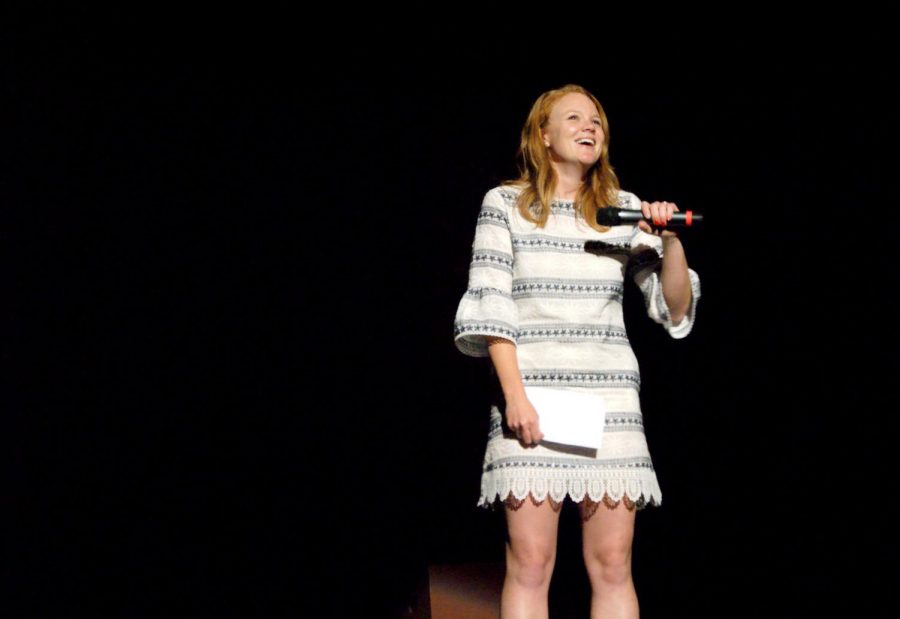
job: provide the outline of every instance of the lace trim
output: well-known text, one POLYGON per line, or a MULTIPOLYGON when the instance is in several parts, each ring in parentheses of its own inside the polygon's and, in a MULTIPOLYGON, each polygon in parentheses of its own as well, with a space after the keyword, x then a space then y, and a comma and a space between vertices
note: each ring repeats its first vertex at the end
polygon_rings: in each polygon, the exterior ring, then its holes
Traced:
MULTIPOLYGON (((549 496, 542 500, 536 500, 533 494, 529 493, 527 497, 534 506, 539 506, 548 500, 553 511, 558 513, 561 510, 563 503, 555 501, 549 496)), ((518 499, 517 500, 511 491, 503 502, 511 510, 516 511, 521 508, 527 498, 518 499)))
MULTIPOLYGON (((587 497, 583 499, 582 521, 587 521, 594 515, 601 504, 611 510, 616 509, 621 503, 630 511, 639 510, 645 507, 647 503, 642 495, 637 501, 633 501, 624 495, 620 500, 614 500, 606 493, 600 502, 596 502, 587 497)), ((525 497, 518 499, 511 493, 501 502, 512 511, 518 511, 528 499, 535 506, 541 506, 546 500, 554 512, 559 513, 563 505, 563 501, 557 502, 548 496, 542 500, 537 500, 531 492, 525 497)))
POLYGON ((657 506, 661 504, 661 493, 655 479, 649 479, 645 476, 625 475, 618 479, 593 480, 587 481, 567 479, 536 480, 493 475, 483 477, 482 495, 478 504, 484 507, 494 507, 499 504, 506 505, 513 509, 519 509, 528 497, 536 507, 549 499, 552 507, 560 506, 567 496, 575 503, 584 502, 588 519, 601 503, 614 510, 622 501, 628 509, 641 509, 652 505, 657 506))
POLYGON ((628 511, 633 511, 641 509, 647 505, 642 495, 637 501, 631 501, 627 496, 623 496, 621 500, 616 501, 610 498, 608 494, 603 496, 601 502, 595 502, 586 496, 583 502, 582 521, 588 521, 596 512, 601 503, 611 510, 616 509, 619 504, 623 503, 628 511))

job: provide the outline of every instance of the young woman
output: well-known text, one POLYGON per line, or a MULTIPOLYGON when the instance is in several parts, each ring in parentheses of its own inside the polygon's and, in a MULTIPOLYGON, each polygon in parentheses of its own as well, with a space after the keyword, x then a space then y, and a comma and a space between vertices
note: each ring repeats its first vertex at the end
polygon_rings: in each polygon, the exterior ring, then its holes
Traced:
POLYGON ((633 278, 645 297, 648 314, 675 338, 684 338, 691 330, 700 293, 699 278, 689 267, 679 237, 665 226, 678 206, 669 202, 642 202, 633 194, 621 190, 608 158, 609 127, 600 102, 581 86, 569 85, 538 96, 523 128, 519 152, 521 177, 487 191, 477 222, 467 289, 459 305, 455 322, 455 344, 464 354, 490 357, 503 395, 491 409, 491 428, 483 466, 481 506, 504 505, 508 530, 506 573, 501 600, 502 618, 548 617, 548 591, 555 558, 559 512, 565 497, 579 504, 583 523, 584 560, 592 588, 591 617, 638 617, 638 602, 631 575, 631 553, 636 509, 662 501, 643 430, 639 396, 640 373, 625 330, 622 307, 625 276, 633 278), (602 444, 595 457, 543 444, 540 417, 526 395, 525 386, 548 386, 603 395, 606 419, 602 444), (597 210, 608 206, 638 210, 655 222, 605 227, 597 224, 597 210))

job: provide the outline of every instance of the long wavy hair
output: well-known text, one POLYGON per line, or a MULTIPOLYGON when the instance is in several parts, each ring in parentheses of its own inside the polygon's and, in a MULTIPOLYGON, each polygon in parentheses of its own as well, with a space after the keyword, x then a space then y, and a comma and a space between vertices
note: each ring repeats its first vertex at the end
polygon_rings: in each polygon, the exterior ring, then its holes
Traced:
POLYGON ((604 110, 597 98, 583 87, 573 84, 568 84, 560 88, 548 91, 540 95, 534 103, 522 129, 520 146, 517 155, 520 178, 501 182, 502 185, 512 185, 523 188, 517 200, 518 209, 523 218, 543 228, 549 217, 558 180, 550 162, 549 147, 545 146, 541 130, 547 125, 552 108, 559 99, 570 93, 580 93, 590 98, 598 110, 604 136, 600 159, 586 172, 585 181, 579 189, 574 202, 574 209, 591 227, 603 232, 609 229, 596 223, 597 209, 617 204, 619 181, 609 161, 608 150, 610 139, 608 121, 604 110))

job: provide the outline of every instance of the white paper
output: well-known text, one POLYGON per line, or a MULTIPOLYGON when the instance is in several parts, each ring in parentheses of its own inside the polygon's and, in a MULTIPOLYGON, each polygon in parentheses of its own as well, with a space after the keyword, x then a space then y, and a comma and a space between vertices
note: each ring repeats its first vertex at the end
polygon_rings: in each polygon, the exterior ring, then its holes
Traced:
POLYGON ((599 450, 602 442, 606 410, 604 399, 601 395, 588 392, 580 392, 548 387, 535 387, 525 386, 526 397, 535 408, 539 418, 539 428, 544 433, 543 441, 589 448, 599 450))

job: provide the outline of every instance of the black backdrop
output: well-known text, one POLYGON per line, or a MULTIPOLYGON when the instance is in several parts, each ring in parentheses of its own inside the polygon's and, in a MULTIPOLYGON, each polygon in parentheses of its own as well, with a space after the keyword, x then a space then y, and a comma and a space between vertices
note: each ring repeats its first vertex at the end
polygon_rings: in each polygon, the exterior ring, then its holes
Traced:
MULTIPOLYGON (((611 122, 611 158, 624 187, 649 200, 666 199, 706 215, 705 228, 684 238, 688 257, 704 286, 696 327, 686 340, 674 341, 646 318, 636 289, 626 291, 626 319, 642 372, 642 396, 648 439, 665 497, 664 506, 639 514, 634 571, 644 616, 803 616, 828 609, 887 614, 898 575, 893 541, 896 419, 891 218, 893 209, 896 66, 886 39, 869 33, 847 53, 821 42, 770 39, 765 60, 754 41, 720 33, 714 44, 687 47, 673 37, 651 50, 624 46, 588 53, 577 45, 515 44, 518 35, 490 36, 445 29, 408 32, 409 38, 329 31, 321 42, 272 17, 150 27, 147 16, 115 16, 107 28, 85 15, 44 15, 5 34, 4 236, 12 290, 5 305, 9 399, 10 481, 7 504, 17 534, 6 575, 22 577, 9 601, 68 615, 306 616, 313 604, 327 606, 318 616, 396 616, 413 601, 428 564, 503 560, 502 521, 475 507, 486 426, 487 365, 454 350, 451 321, 465 286, 475 218, 485 191, 513 175, 518 133, 533 100, 543 91, 574 81, 601 99, 611 122)), ((575 520, 565 511, 553 597, 559 616, 576 616, 586 602, 575 520)))

